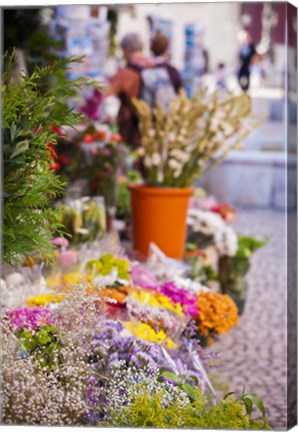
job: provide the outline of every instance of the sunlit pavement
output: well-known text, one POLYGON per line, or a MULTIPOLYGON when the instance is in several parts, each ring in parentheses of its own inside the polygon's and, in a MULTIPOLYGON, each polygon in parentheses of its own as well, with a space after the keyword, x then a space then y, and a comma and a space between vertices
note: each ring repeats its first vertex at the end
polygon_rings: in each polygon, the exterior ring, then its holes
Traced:
POLYGON ((244 385, 247 392, 255 392, 263 399, 271 425, 274 429, 286 429, 286 423, 286 305, 286 301, 285 224, 284 212, 269 210, 239 210, 237 221, 234 226, 237 232, 243 234, 251 234, 257 237, 268 236, 270 240, 267 246, 257 251, 253 257, 248 277, 249 287, 245 309, 237 328, 231 330, 229 334, 221 336, 219 341, 209 348, 212 352, 218 350, 221 355, 221 363, 216 373, 228 383, 231 390, 242 391, 244 385))

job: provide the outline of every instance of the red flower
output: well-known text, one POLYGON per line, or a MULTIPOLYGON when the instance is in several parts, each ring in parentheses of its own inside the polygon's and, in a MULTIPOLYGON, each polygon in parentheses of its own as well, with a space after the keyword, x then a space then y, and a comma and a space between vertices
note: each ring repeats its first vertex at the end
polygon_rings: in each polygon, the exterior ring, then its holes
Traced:
POLYGON ((104 141, 106 138, 107 135, 106 132, 107 131, 101 130, 97 132, 97 138, 102 141, 104 141))
POLYGON ((86 134, 83 139, 84 142, 87 143, 91 143, 95 141, 95 137, 94 136, 90 134, 86 134))
POLYGON ((110 137, 110 141, 113 142, 114 142, 118 143, 122 141, 122 139, 121 135, 117 134, 112 134, 110 137))
POLYGON ((59 157, 59 161, 64 165, 68 165, 70 162, 70 160, 68 156, 64 154, 61 154, 59 157))
POLYGON ((56 125, 53 124, 51 127, 51 130, 55 133, 60 136, 67 136, 66 132, 64 131, 56 125))
POLYGON ((234 221, 237 215, 235 208, 226 203, 223 203, 211 208, 211 211, 219 214, 226 222, 230 223, 234 221))
POLYGON ((56 162, 56 163, 50 166, 49 170, 51 171, 55 171, 61 168, 61 164, 58 162, 56 162))

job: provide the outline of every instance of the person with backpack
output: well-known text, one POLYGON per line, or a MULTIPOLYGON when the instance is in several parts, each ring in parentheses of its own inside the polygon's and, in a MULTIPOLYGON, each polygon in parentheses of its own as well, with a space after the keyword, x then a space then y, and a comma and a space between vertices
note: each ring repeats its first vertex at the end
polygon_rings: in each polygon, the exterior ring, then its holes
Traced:
POLYGON ((118 97, 120 101, 120 106, 117 117, 119 132, 126 143, 132 150, 140 146, 141 142, 138 130, 138 121, 136 111, 132 102, 132 98, 140 98, 142 89, 142 82, 141 71, 153 68, 155 67, 155 61, 144 55, 143 50, 143 43, 138 33, 128 33, 123 38, 121 42, 121 46, 126 63, 125 67, 120 69, 110 81, 108 95, 114 95, 118 97))
POLYGON ((182 84, 173 67, 158 58, 150 59, 143 54, 143 45, 140 36, 135 33, 129 33, 121 40, 121 45, 126 62, 126 66, 118 71, 115 76, 111 79, 109 93, 117 96, 120 100, 120 107, 117 118, 119 131, 126 143, 133 149, 139 147, 141 144, 140 136, 138 130, 138 118, 132 100, 134 98, 139 98, 143 100, 152 108, 159 104, 166 112, 169 108, 169 104, 175 96, 182 84))
POLYGON ((176 94, 178 94, 179 90, 183 87, 183 82, 182 77, 179 71, 172 65, 168 61, 168 56, 169 40, 167 36, 159 30, 158 30, 152 38, 150 47, 156 61, 156 65, 165 68, 167 71, 171 80, 172 84, 176 94))

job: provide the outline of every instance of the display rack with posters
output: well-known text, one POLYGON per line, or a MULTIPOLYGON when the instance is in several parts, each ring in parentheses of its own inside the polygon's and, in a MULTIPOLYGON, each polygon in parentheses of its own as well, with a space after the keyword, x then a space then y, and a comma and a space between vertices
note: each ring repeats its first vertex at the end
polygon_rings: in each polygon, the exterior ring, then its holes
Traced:
MULTIPOLYGON (((104 71, 105 63, 108 51, 108 38, 110 25, 107 19, 107 7, 103 6, 97 8, 97 16, 94 16, 93 10, 91 6, 57 6, 55 10, 56 16, 51 25, 51 33, 62 40, 63 46, 60 55, 67 57, 80 57, 84 56, 84 62, 80 63, 75 63, 68 71, 68 79, 74 79, 83 76, 97 80, 102 83, 106 83, 106 77, 104 71)), ((86 88, 82 97, 87 99, 91 90, 86 88)))

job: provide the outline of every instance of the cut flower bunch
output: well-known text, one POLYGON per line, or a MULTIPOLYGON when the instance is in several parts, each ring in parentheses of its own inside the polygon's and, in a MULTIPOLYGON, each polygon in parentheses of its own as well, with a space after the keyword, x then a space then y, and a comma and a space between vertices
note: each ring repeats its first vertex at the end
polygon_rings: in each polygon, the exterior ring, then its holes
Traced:
POLYGON ((160 106, 152 109, 142 100, 134 100, 139 119, 139 128, 142 139, 142 146, 138 152, 143 159, 145 171, 145 181, 152 186, 185 187, 191 186, 197 177, 201 176, 206 171, 226 157, 231 150, 238 149, 241 145, 242 141, 260 122, 253 119, 251 108, 251 100, 247 94, 235 95, 230 94, 223 98, 216 92, 212 94, 202 91, 192 98, 188 98, 182 89, 176 98, 171 101, 169 112, 165 112, 160 106))

